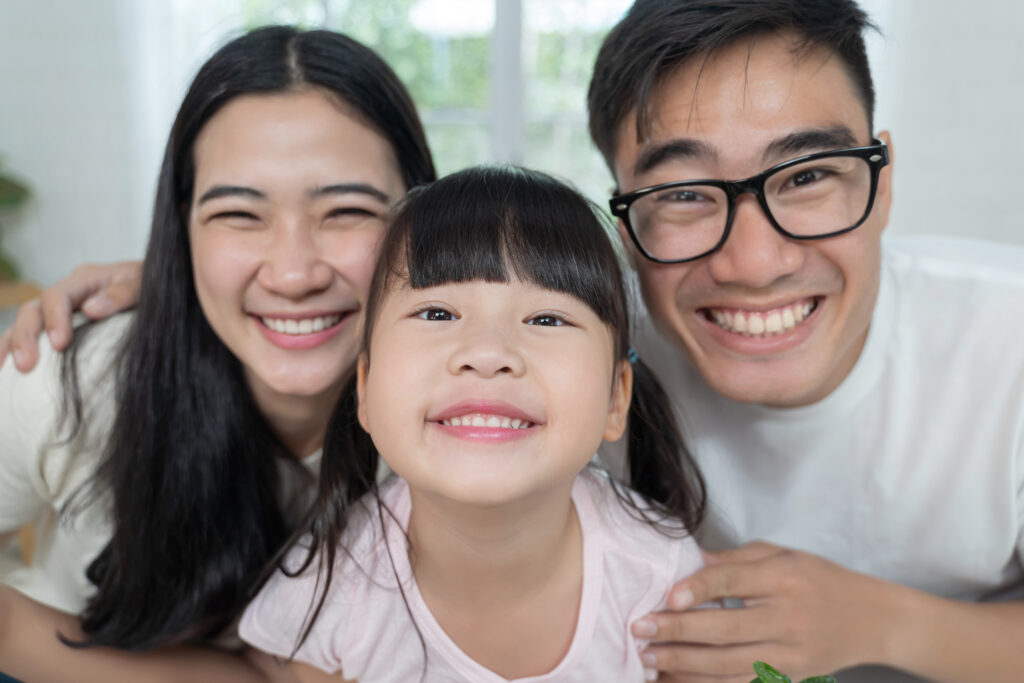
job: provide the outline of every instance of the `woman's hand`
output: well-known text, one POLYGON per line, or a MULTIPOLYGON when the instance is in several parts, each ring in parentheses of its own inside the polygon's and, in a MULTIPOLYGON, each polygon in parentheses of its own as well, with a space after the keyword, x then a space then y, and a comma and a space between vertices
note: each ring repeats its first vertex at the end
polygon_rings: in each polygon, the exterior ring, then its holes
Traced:
POLYGON ((79 266, 71 274, 44 290, 40 297, 22 305, 19 309, 13 327, 0 335, 0 368, 9 354, 13 356, 15 367, 22 372, 29 372, 38 362, 38 337, 45 330, 54 349, 60 351, 65 350, 72 340, 72 314, 78 310, 93 319, 102 319, 135 306, 138 300, 141 281, 141 262, 134 261, 102 265, 90 264, 79 266))

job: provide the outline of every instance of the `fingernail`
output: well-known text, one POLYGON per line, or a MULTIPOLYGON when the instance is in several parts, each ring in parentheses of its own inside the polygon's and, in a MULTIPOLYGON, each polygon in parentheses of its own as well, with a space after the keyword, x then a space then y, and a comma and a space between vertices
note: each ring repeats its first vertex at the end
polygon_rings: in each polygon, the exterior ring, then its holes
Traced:
POLYGON ((16 365, 21 366, 23 362, 23 353, 19 349, 15 349, 12 353, 14 360, 16 365))
POLYGON ((659 675, 659 671, 655 669, 644 668, 644 681, 656 681, 659 675))
POLYGON ((645 667, 655 668, 657 665, 657 657, 654 653, 648 652, 644 652, 641 656, 641 660, 645 667))
POLYGON ((57 343, 57 336, 55 331, 48 331, 48 337, 50 341, 52 347, 56 347, 57 343))
POLYGON ((657 625, 653 620, 647 619, 642 619, 634 622, 632 629, 634 635, 643 638, 649 638, 654 637, 657 633, 657 625))
POLYGON ((669 603, 670 607, 675 610, 682 610, 686 609, 692 605, 694 601, 693 593, 687 589, 672 593, 670 596, 669 603))
POLYGON ((104 316, 110 308, 111 304, 110 300, 103 297, 98 296, 84 302, 82 306, 82 312, 92 318, 104 316))

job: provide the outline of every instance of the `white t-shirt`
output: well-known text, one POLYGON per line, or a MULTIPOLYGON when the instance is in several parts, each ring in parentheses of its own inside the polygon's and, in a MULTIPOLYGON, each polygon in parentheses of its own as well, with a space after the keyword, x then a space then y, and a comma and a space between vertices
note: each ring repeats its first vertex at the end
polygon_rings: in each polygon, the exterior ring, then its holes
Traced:
MULTIPOLYGON (((1024 250, 1016 247, 946 239, 903 238, 885 243, 880 293, 864 350, 848 378, 824 400, 802 408, 777 409, 725 400, 708 387, 686 357, 647 326, 638 342, 640 354, 659 376, 673 400, 685 437, 708 483, 709 517, 697 539, 710 550, 730 547, 758 539, 818 554, 849 568, 945 597, 976 601, 1024 598, 1024 250)), ((842 683, 914 680, 889 670, 867 669, 842 674, 842 683)))
MULTIPOLYGON (((412 506, 407 483, 396 477, 382 488, 381 499, 393 515, 384 514, 386 529, 382 536, 373 498, 364 498, 363 514, 351 517, 349 553, 340 554, 324 606, 310 634, 295 654, 297 660, 363 683, 418 681, 425 668, 417 626, 427 652, 424 682, 502 683, 507 680, 472 660, 442 630, 422 598, 411 571, 405 534, 412 506), (398 590, 400 576, 404 594, 398 590)), ((677 581, 699 569, 703 560, 692 537, 672 538, 631 516, 618 500, 605 474, 585 471, 578 476, 572 494, 583 537, 583 584, 576 630, 568 653, 548 674, 516 680, 533 683, 613 681, 644 681, 644 672, 639 657, 639 643, 628 631, 632 621, 666 604, 668 591, 677 581)), ((282 657, 291 656, 315 593, 317 560, 299 577, 289 578, 278 570, 245 612, 238 631, 243 640, 260 649, 282 657)), ((298 550, 289 561, 300 560, 306 551, 298 550)))
MULTIPOLYGON (((40 361, 29 374, 20 374, 9 361, 0 372, 0 533, 12 532, 31 522, 35 525, 36 547, 31 566, 19 566, 0 579, 40 602, 77 615, 95 590, 84 574, 88 566, 109 541, 111 530, 108 512, 109 496, 92 499, 79 509, 76 498, 73 514, 61 515, 66 503, 94 476, 114 418, 114 375, 111 362, 133 317, 125 313, 93 327, 78 354, 81 392, 85 411, 82 429, 72 442, 63 443, 68 428, 58 432, 64 390, 60 375, 61 355, 53 351, 45 337, 40 338, 40 361)), ((305 508, 313 494, 291 468, 282 465, 283 499, 293 518, 305 508)), ((319 450, 302 461, 314 474, 319 469, 319 450)))

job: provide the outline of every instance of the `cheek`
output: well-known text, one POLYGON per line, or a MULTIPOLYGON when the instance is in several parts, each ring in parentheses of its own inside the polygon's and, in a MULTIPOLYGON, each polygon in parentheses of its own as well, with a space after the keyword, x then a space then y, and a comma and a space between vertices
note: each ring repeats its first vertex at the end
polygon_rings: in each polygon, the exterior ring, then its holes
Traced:
POLYGON ((234 304, 258 269, 258 260, 252 248, 243 240, 232 240, 216 234, 203 234, 192 232, 191 243, 193 272, 197 293, 205 312, 222 304, 234 304))
POLYGON ((364 231, 351 235, 340 235, 326 246, 332 268, 352 287, 361 302, 365 303, 378 256, 384 228, 364 231))

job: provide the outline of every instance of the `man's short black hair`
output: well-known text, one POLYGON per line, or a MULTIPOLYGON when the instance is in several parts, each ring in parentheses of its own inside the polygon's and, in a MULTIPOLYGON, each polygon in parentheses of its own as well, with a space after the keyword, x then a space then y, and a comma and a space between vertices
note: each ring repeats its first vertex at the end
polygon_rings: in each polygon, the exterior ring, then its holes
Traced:
POLYGON ((800 36, 797 52, 820 46, 831 50, 842 60, 864 105, 870 128, 873 120, 874 92, 863 35, 867 29, 876 29, 864 11, 852 0, 636 0, 631 9, 606 37, 598 54, 588 92, 588 105, 591 136, 612 170, 618 128, 625 117, 635 109, 637 114, 637 138, 642 141, 650 132, 650 98, 663 77, 687 60, 696 57, 705 58, 716 50, 744 37, 790 30, 800 36))

